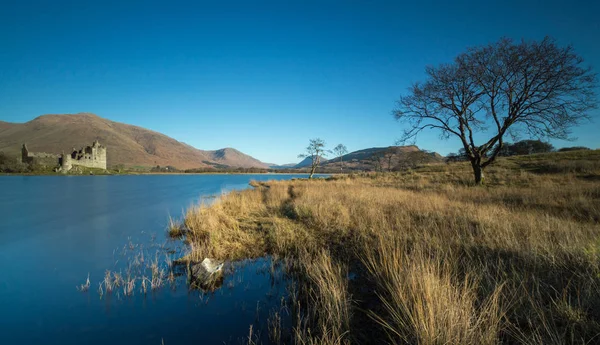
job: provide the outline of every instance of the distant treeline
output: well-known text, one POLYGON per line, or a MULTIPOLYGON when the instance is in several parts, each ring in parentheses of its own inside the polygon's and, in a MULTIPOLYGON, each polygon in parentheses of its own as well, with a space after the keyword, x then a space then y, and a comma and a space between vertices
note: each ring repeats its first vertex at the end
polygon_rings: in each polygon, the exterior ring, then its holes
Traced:
MULTIPOLYGON (((590 150, 590 148, 581 146, 567 147, 561 148, 557 150, 549 143, 538 140, 523 140, 515 143, 504 143, 498 155, 504 157, 554 152, 563 152, 583 150, 590 150)), ((447 161, 460 161, 469 159, 464 148, 458 151, 458 153, 451 153, 447 155, 447 161)))

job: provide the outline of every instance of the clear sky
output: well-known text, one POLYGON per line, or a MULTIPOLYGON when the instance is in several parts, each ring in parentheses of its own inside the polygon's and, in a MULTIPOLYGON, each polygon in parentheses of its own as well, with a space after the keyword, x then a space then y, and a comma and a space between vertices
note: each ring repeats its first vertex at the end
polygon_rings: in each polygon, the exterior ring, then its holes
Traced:
MULTIPOLYGON (((42 114, 92 112, 113 120, 137 125, 158 131, 201 149, 233 147, 264 161, 281 164, 298 161, 296 157, 313 137, 321 137, 332 147, 343 142, 351 151, 369 147, 394 145, 403 127, 390 115, 397 99, 411 83, 423 79, 425 66, 448 62, 467 47, 496 41, 501 37, 540 39, 547 35, 555 37, 560 44, 574 44, 575 50, 600 72, 600 1, 594 1, 393 1, 287 1, 132 1, 61 1, 3 0, 0 9, 0 121, 26 122, 42 114)), ((582 145, 600 148, 599 120, 574 130, 575 142, 554 141, 555 147, 582 145)), ((442 141, 434 131, 419 137, 417 146, 444 154, 458 150, 460 144, 456 140, 442 141)))

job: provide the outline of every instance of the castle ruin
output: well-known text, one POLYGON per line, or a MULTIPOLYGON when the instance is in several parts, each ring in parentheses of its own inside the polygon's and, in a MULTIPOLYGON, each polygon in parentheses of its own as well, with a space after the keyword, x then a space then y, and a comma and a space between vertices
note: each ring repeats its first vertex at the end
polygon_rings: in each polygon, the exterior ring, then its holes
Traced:
POLYGON ((60 155, 48 153, 38 152, 29 152, 26 144, 23 144, 22 149, 22 155, 21 162, 27 164, 33 164, 45 166, 49 167, 53 167, 57 165, 60 158, 60 155))
POLYGON ((22 162, 30 164, 32 163, 47 166, 56 166, 58 171, 67 172, 72 169, 73 166, 80 166, 84 167, 105 169, 107 168, 106 147, 102 146, 97 140, 93 142, 92 146, 87 146, 78 150, 74 148, 70 154, 64 154, 59 155, 47 153, 31 152, 28 151, 26 144, 23 144, 22 149, 22 162))

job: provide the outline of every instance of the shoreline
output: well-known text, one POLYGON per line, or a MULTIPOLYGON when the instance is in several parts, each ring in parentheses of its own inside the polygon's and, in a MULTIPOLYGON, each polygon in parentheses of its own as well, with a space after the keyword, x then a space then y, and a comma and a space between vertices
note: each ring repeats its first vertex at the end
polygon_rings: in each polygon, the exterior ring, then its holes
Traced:
MULTIPOLYGON (((39 174, 41 173, 0 173, 0 177, 3 176, 62 176, 66 177, 71 176, 129 176, 152 175, 156 175, 165 176, 174 175, 178 176, 183 175, 309 175, 309 173, 256 173, 234 172, 206 172, 182 173, 176 172, 172 173, 150 172, 132 172, 130 173, 116 173, 94 174, 73 174, 51 173, 39 174)), ((345 175, 338 172, 338 173, 316 173, 313 175, 317 177, 325 175, 329 176, 336 175, 345 175)))

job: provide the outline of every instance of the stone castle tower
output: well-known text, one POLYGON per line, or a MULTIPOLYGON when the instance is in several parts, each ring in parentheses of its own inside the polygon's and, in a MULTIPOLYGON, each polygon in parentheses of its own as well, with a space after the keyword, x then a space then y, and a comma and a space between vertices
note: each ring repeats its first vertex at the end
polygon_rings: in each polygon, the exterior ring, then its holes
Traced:
POLYGON ((68 155, 63 153, 59 159, 59 163, 61 167, 61 170, 65 172, 70 170, 73 165, 95 168, 106 169, 107 167, 107 153, 106 147, 102 146, 96 139, 92 145, 78 150, 73 149, 72 153, 68 155))

